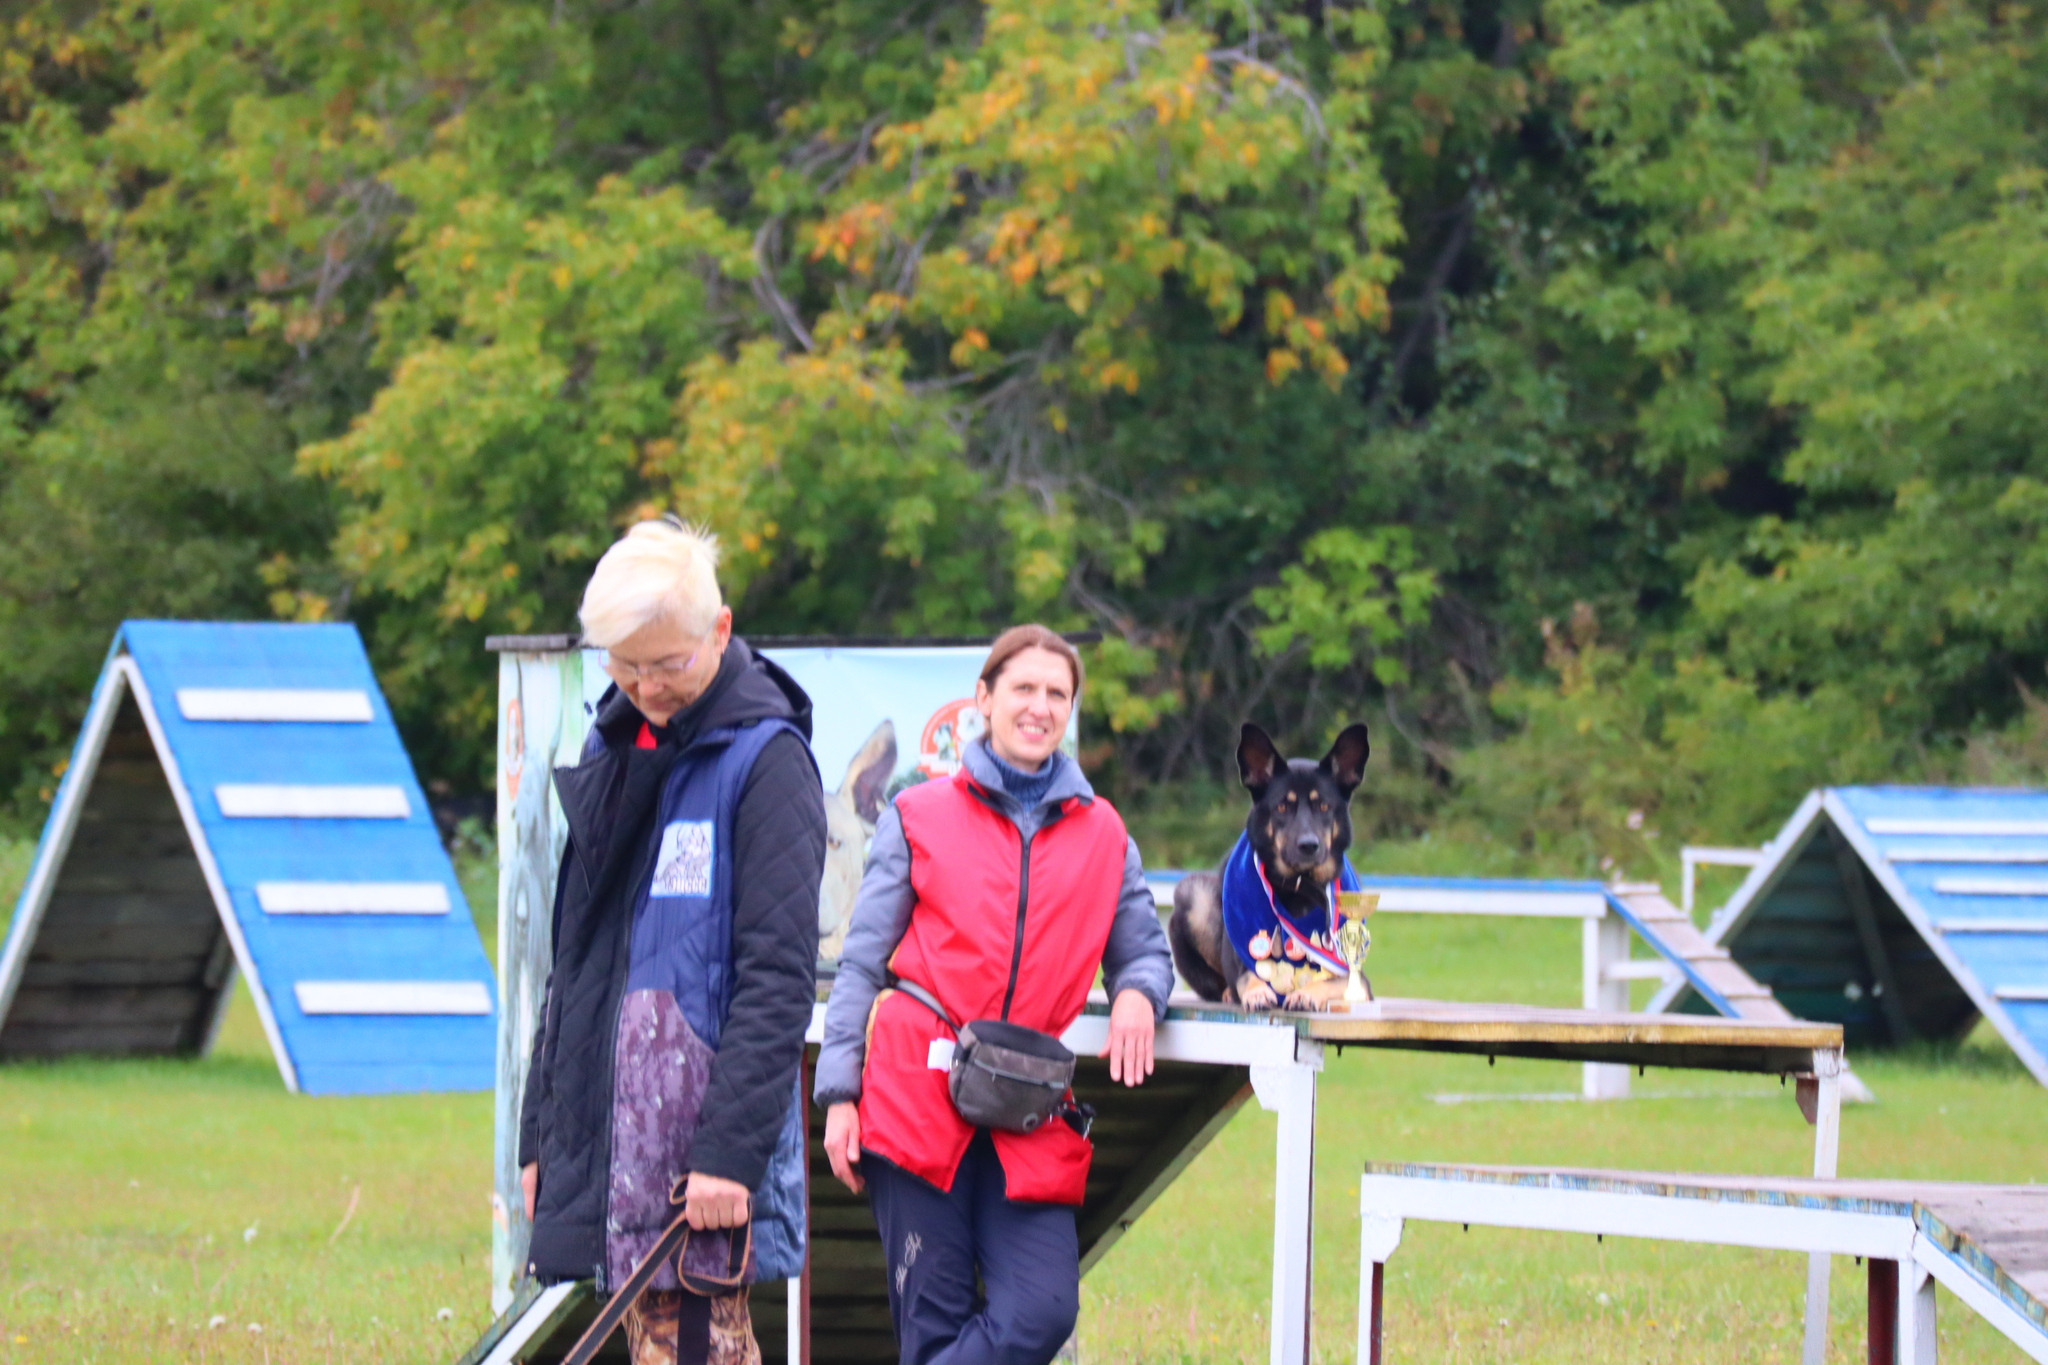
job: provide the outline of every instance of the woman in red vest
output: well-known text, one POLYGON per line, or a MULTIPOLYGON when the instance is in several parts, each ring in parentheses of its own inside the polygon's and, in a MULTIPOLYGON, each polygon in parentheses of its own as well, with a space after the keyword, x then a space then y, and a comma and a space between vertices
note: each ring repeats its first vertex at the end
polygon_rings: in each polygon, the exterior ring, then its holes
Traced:
POLYGON ((1174 978, 1169 952, 1137 850, 1115 809, 1093 793, 1076 762, 1058 749, 1083 682, 1079 657, 1063 638, 1040 625, 1006 631, 991 648, 975 690, 987 733, 966 748, 959 772, 903 791, 878 822, 830 1001, 814 1093, 828 1113, 825 1146, 834 1171, 853 1191, 868 1190, 887 1253, 892 1313, 903 1365, 1046 1365, 1071 1336, 1078 1307, 1078 1247, 1074 1211, 1083 1198, 1092 1150, 1078 1119, 1048 1121, 1028 1135, 973 1127, 952 1106, 946 1082, 955 1030, 929 1007, 892 986, 908 980, 936 997, 952 1020, 1004 1019, 1058 1037, 1077 1018, 1099 967, 1113 1003, 1107 1055, 1112 1079, 1135 1086, 1153 1071, 1152 1040, 1174 978))

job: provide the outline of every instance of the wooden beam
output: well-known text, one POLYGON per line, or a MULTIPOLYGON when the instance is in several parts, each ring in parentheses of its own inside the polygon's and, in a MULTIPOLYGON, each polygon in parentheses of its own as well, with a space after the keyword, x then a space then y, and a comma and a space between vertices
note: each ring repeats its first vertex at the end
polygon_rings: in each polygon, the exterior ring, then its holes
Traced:
POLYGON ((1251 1093, 1245 1068, 1227 1067, 1202 1099, 1186 1107, 1180 1120, 1158 1137, 1129 1169, 1107 1204, 1079 1229, 1079 1241, 1084 1250, 1081 1266, 1084 1275, 1107 1252, 1127 1229, 1228 1123, 1251 1093))
POLYGON ((1872 973, 1879 987, 1878 994, 1892 1043, 1902 1047, 1912 1036, 1890 957, 1885 947, 1868 890, 1865 868, 1860 857, 1839 830, 1831 822, 1828 831, 1844 892, 1872 973))
POLYGON ((1389 998, 1382 1001, 1381 1018, 1371 1019, 1338 1014, 1293 1016, 1304 1036, 1330 1043, 1359 1044, 1439 1041, 1472 1044, 1550 1043, 1570 1045, 1608 1044, 1665 1047, 1685 1044, 1737 1048, 1793 1048, 1840 1047, 1840 1026, 1807 1022, 1768 1024, 1706 1016, 1616 1014, 1502 1005, 1446 1005, 1389 998))

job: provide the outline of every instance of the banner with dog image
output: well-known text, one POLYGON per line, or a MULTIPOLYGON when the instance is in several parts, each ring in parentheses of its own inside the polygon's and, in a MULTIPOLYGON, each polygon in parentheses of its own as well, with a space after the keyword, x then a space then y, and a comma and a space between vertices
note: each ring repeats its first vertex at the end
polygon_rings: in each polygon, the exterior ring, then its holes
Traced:
MULTIPOLYGON (((538 647, 513 639, 501 650, 498 714, 498 810, 500 1022, 492 1280, 494 1313, 509 1304, 531 1233, 522 1209, 516 1162, 517 1106, 551 959, 550 912, 566 827, 549 775, 553 767, 576 763, 596 708, 609 684, 602 651, 538 647)), ((909 785, 950 776, 984 724, 971 699, 986 647, 769 647, 761 648, 803 686, 814 706, 812 745, 825 788, 829 843, 820 896, 820 959, 836 962, 845 937, 870 838, 884 805, 909 785)), ((709 859, 679 845, 668 865, 678 879, 709 859)), ((1062 746, 1072 755, 1078 739, 1078 710, 1062 746)))
MULTIPOLYGON (((835 961, 843 943, 865 858, 867 844, 884 804, 904 788, 956 772, 963 749, 983 732, 984 722, 973 704, 974 685, 986 648, 976 647, 876 647, 766 648, 762 651, 787 670, 813 699, 814 712, 813 748, 826 790, 828 849, 820 903, 821 958, 835 961)), ((1078 710, 1062 745, 1071 755, 1077 742, 1078 710)))

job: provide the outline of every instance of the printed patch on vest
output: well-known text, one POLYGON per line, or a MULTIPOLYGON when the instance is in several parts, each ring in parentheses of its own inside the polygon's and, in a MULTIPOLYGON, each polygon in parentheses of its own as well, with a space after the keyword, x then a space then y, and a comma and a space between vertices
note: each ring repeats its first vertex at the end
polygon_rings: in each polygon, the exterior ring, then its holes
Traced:
POLYGON ((714 826, 712 821, 676 821, 664 829, 650 894, 658 897, 706 897, 711 894, 714 847, 714 826))

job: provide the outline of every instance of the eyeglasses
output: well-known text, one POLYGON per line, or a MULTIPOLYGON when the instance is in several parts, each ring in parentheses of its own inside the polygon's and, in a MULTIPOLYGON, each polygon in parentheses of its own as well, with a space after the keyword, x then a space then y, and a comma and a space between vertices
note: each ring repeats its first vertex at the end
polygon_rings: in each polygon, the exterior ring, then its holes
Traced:
POLYGON ((605 671, 622 686, 641 683, 651 683, 669 688, 681 682, 697 662, 704 649, 700 647, 680 663, 673 662, 673 658, 643 665, 619 660, 607 653, 604 665, 605 671))

